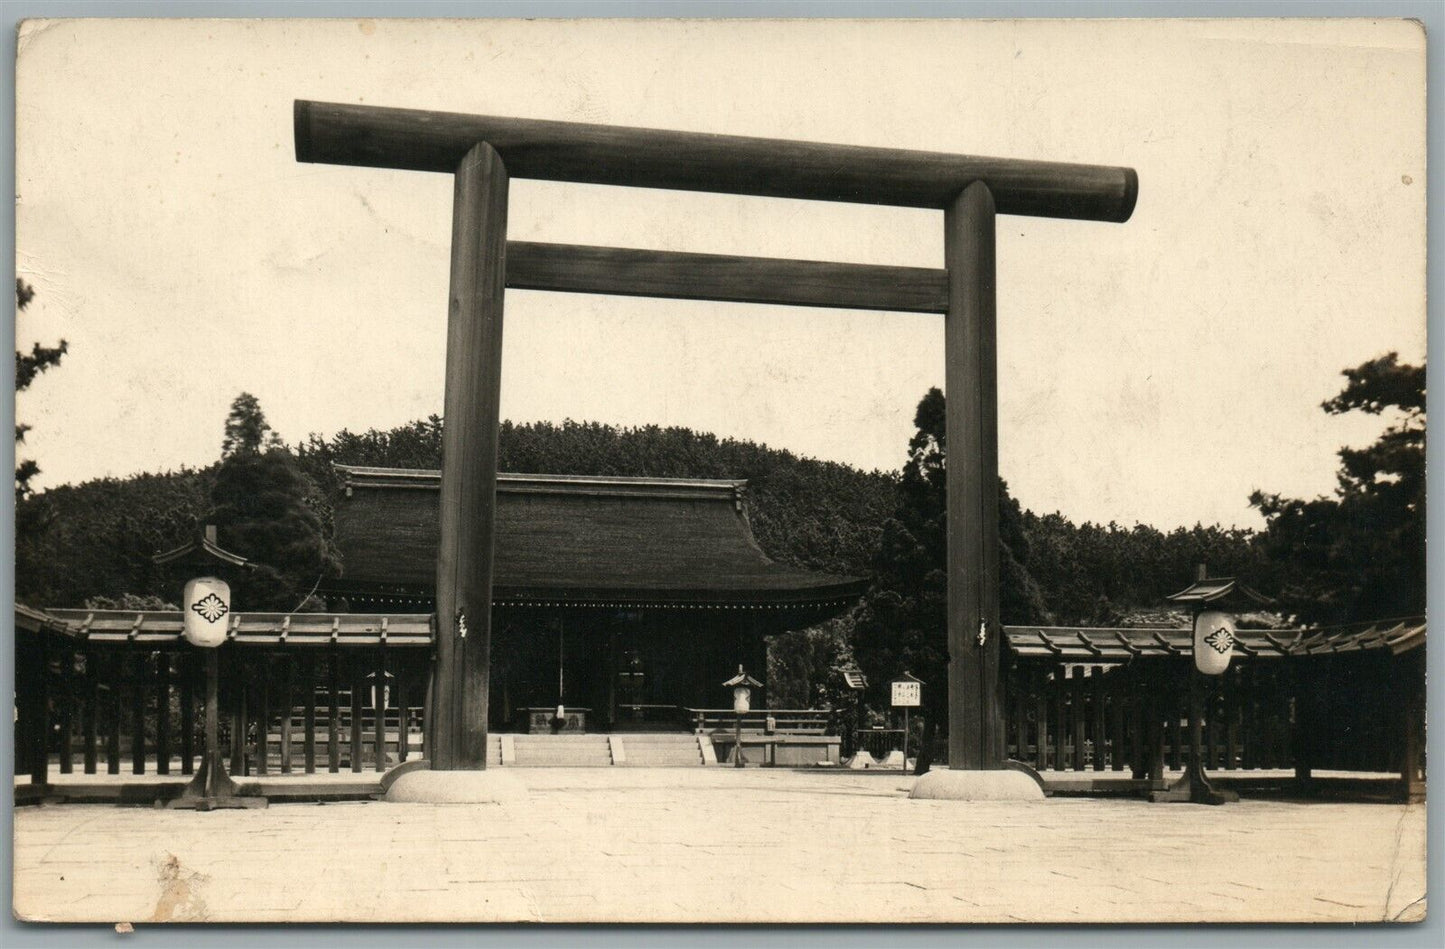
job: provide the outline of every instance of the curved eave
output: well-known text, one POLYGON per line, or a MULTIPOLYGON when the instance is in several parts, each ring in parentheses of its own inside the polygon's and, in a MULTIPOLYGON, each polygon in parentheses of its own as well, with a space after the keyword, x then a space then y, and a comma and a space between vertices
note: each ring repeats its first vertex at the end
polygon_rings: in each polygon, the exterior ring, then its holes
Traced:
MULTIPOLYGON (((432 614, 231 613, 226 619, 226 644, 245 646, 363 646, 408 647, 429 646, 432 641, 432 614)), ((130 611, 67 609, 47 610, 49 615, 65 625, 66 634, 86 643, 125 644, 153 647, 183 643, 183 614, 179 611, 130 611)))
POLYGON ((228 565, 238 567, 248 567, 253 566, 247 558, 226 550, 206 537, 196 541, 191 541, 176 548, 153 556, 152 561, 157 565, 166 565, 187 559, 192 559, 203 562, 209 559, 228 565))
MULTIPOLYGON (((830 578, 832 582, 810 586, 777 588, 689 589, 628 588, 494 587, 493 606, 701 609, 768 609, 835 608, 847 605, 861 597, 870 582, 863 578, 830 578)), ((435 597, 432 589, 409 586, 374 584, 347 584, 343 582, 324 588, 330 596, 364 599, 430 601, 435 597)))
MULTIPOLYGON (((1192 657, 1193 651, 1192 630, 1176 628, 1123 628, 1007 626, 1005 631, 1011 651, 1019 658, 1038 658, 1061 662, 1120 662, 1143 657, 1192 657)), ((1400 619, 1318 628, 1271 630, 1239 629, 1236 633, 1235 651, 1240 658, 1308 657, 1385 650, 1397 655, 1425 645, 1427 624, 1424 616, 1400 619)))

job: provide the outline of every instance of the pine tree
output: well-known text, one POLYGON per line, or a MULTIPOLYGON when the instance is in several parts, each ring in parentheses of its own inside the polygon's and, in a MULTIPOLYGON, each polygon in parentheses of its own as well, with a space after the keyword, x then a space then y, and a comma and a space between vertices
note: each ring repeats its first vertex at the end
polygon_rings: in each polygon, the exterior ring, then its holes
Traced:
MULTIPOLYGON (((16 368, 15 387, 17 392, 25 391, 38 375, 58 365, 68 350, 68 342, 62 338, 56 347, 45 347, 37 343, 33 344, 29 354, 16 350, 16 368)), ((30 482, 40 471, 38 464, 31 458, 20 462, 16 469, 16 497, 17 503, 30 493, 30 482)), ((18 277, 16 283, 17 312, 24 312, 34 297, 34 288, 18 277)), ((25 435, 30 429, 29 425, 17 423, 15 429, 15 438, 17 445, 23 442, 25 435)))
MULTIPOLYGON (((895 515, 885 523, 874 572, 874 584, 861 609, 856 629, 855 652, 872 685, 874 701, 886 703, 887 682, 905 670, 924 680, 925 743, 918 764, 920 772, 928 770, 929 747, 947 719, 947 589, 946 408, 944 394, 934 387, 922 399, 915 415, 916 432, 909 442, 909 455, 899 487, 899 502, 895 515)), ((1023 532, 1022 510, 1000 480, 999 515, 1000 613, 1004 624, 1048 623, 1051 619, 1041 590, 1027 569, 1028 545, 1023 532)))
POLYGON ((254 566, 237 585, 235 598, 241 609, 291 612, 315 607, 310 598, 320 580, 340 574, 339 557, 325 530, 319 511, 325 505, 316 486, 270 427, 255 396, 243 392, 237 397, 226 420, 222 461, 216 473, 211 492, 212 506, 208 520, 217 527, 220 545, 252 560, 254 566))
POLYGON ((1425 517, 1426 367, 1402 364, 1394 352, 1343 371, 1348 383, 1339 394, 1321 405, 1327 413, 1337 415, 1356 411, 1394 417, 1376 441, 1363 449, 1342 448, 1335 496, 1303 501, 1257 491, 1250 498, 1268 522, 1260 543, 1275 567, 1275 587, 1281 600, 1304 620, 1324 623, 1376 620, 1424 613, 1426 588, 1425 517))
POLYGON ((242 392, 233 400, 229 414, 226 420, 222 448, 222 460, 238 454, 258 454, 264 450, 283 447, 281 439, 268 423, 256 397, 250 393, 242 392))

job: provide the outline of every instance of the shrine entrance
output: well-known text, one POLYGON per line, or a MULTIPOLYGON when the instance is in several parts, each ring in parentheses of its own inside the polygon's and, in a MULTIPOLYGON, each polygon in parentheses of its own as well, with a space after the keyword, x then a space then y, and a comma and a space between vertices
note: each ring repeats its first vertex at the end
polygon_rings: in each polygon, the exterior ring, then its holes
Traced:
POLYGON ((1135 208, 1138 184, 1133 169, 299 101, 295 105, 295 142, 298 161, 449 173, 455 182, 436 593, 436 649, 428 756, 435 770, 479 770, 486 767, 498 422, 504 289, 515 288, 944 314, 948 436, 953 462, 947 469, 948 538, 949 764, 952 770, 989 771, 1007 768, 999 662, 1003 631, 999 623, 995 214, 1124 222, 1135 208), (942 270, 514 242, 505 239, 510 177, 938 209, 944 212, 945 266, 942 270))

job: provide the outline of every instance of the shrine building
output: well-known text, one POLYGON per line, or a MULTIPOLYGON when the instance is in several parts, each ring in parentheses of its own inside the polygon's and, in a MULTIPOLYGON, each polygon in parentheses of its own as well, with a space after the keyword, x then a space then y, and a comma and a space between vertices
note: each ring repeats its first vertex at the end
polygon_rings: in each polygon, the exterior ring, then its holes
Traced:
MULTIPOLYGON (((768 636, 816 625, 853 605, 868 581, 807 571, 772 561, 758 546, 748 522, 744 481, 500 473, 497 480, 490 725, 497 730, 527 729, 528 719, 565 705, 574 727, 591 731, 673 727, 685 707, 725 707, 732 699, 720 683, 740 665, 765 681, 768 636)), ((435 470, 336 466, 344 485, 334 509, 335 541, 343 559, 343 576, 320 589, 334 612, 432 613, 438 550, 440 473, 435 470)))

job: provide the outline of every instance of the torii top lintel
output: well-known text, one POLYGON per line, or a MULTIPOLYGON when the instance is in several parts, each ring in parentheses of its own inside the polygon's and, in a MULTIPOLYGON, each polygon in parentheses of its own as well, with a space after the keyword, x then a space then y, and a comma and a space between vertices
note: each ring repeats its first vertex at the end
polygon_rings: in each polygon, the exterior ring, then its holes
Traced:
POLYGON ((451 173, 471 147, 485 140, 501 157, 511 177, 653 188, 943 209, 970 183, 983 180, 992 192, 998 213, 1123 223, 1131 216, 1137 198, 1138 178, 1131 168, 970 156, 943 153, 403 109, 297 100, 295 104, 295 147, 298 161, 451 173))

